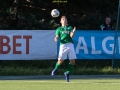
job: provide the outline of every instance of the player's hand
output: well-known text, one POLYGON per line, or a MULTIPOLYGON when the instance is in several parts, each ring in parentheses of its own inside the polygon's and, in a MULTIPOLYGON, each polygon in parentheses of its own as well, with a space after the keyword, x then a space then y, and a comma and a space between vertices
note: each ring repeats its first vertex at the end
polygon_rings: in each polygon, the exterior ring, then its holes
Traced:
POLYGON ((76 27, 74 27, 73 30, 74 33, 76 31, 76 27))
POLYGON ((54 39, 55 42, 58 42, 58 38, 56 36, 54 39))

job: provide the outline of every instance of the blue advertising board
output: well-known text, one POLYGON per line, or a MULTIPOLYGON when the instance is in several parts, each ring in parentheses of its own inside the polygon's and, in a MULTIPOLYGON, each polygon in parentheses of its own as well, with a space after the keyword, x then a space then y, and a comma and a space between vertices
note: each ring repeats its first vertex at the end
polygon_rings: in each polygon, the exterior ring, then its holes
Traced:
MULTIPOLYGON (((117 32, 113 31, 101 31, 97 30, 99 31, 89 30, 90 31, 84 30, 76 30, 75 35, 73 38, 73 41, 76 54, 78 60, 79 59, 112 59, 113 57, 114 48, 115 38, 115 33, 117 32)), ((119 31, 116 38, 115 51, 115 55, 114 53, 115 59, 120 59, 120 32, 119 31)))

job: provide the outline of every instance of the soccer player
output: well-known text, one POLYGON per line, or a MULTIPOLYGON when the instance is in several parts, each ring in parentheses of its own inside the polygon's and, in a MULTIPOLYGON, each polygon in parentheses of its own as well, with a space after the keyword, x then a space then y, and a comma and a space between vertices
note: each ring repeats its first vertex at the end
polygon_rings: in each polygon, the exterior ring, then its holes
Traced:
POLYGON ((73 41, 72 39, 74 35, 75 30, 76 32, 76 28, 75 26, 73 30, 72 26, 70 26, 68 25, 66 16, 62 16, 60 21, 61 25, 61 26, 57 28, 56 33, 55 39, 54 37, 55 42, 58 42, 59 37, 60 39, 60 46, 58 60, 56 64, 54 69, 53 70, 51 74, 53 77, 55 74, 55 72, 67 57, 67 55, 70 61, 68 65, 68 69, 66 70, 64 74, 66 78, 66 81, 69 82, 69 75, 75 64, 76 55, 74 49, 73 41))

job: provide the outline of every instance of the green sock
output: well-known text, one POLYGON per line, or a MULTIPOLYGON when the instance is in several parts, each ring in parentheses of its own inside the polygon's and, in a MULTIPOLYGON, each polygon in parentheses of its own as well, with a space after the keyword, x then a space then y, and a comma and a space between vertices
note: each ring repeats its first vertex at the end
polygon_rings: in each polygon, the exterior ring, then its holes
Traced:
POLYGON ((71 72, 74 67, 74 65, 71 65, 69 62, 68 67, 68 68, 66 72, 68 74, 71 72))
POLYGON ((55 66, 56 71, 58 69, 60 65, 59 66, 58 61, 55 66))

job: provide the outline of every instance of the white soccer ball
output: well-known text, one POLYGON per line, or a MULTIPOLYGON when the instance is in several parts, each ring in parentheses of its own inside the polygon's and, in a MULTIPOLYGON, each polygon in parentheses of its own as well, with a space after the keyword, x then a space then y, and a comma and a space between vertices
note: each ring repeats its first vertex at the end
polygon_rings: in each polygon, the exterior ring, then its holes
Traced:
POLYGON ((53 17, 57 17, 61 14, 60 13, 58 9, 53 9, 51 12, 51 16, 53 17))

